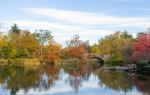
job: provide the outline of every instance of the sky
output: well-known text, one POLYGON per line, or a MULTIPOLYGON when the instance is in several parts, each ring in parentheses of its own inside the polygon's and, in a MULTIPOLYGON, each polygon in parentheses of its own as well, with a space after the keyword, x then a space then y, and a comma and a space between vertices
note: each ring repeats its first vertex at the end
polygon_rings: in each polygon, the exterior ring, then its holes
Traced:
POLYGON ((89 40, 90 44, 92 44, 97 43, 100 38, 113 33, 116 31, 122 31, 127 30, 128 32, 133 34, 134 36, 139 32, 147 31, 148 30, 146 29, 150 27, 150 0, 0 0, 0 31, 1 31, 6 33, 15 22, 19 27, 19 28, 29 30, 33 33, 35 29, 46 29, 50 30, 52 35, 54 36, 54 40, 59 43, 65 45, 66 40, 68 40, 74 36, 72 35, 80 35, 80 38, 84 41, 89 40))

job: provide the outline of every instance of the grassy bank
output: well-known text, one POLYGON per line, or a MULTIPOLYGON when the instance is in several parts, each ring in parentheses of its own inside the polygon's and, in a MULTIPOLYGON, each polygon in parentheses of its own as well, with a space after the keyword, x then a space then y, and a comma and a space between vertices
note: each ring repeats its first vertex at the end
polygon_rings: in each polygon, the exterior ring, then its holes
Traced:
POLYGON ((0 59, 0 67, 7 66, 12 66, 23 67, 27 69, 34 69, 38 68, 41 64, 39 60, 37 59, 39 58, 16 58, 14 59, 0 59))

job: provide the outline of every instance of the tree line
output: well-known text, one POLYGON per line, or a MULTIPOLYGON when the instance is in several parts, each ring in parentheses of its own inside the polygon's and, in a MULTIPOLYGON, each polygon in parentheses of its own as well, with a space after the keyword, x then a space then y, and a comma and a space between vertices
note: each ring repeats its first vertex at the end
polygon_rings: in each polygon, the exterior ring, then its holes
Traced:
POLYGON ((38 58, 42 61, 47 62, 45 63, 50 63, 58 61, 61 59, 65 59, 72 58, 82 59, 82 55, 87 53, 104 54, 108 54, 112 56, 107 60, 106 59, 106 63, 114 65, 122 65, 132 63, 150 63, 150 34, 142 32, 140 33, 135 37, 134 37, 126 31, 122 32, 118 31, 113 34, 106 36, 98 40, 98 43, 91 45, 89 45, 89 41, 81 41, 79 35, 72 36, 74 37, 67 41, 66 40, 66 45, 68 45, 64 48, 63 49, 61 44, 55 42, 51 33, 49 30, 39 29, 32 33, 31 32, 27 30, 23 30, 19 29, 17 25, 15 23, 10 29, 8 34, 4 34, 0 33, 0 58, 7 59, 12 58, 38 58))

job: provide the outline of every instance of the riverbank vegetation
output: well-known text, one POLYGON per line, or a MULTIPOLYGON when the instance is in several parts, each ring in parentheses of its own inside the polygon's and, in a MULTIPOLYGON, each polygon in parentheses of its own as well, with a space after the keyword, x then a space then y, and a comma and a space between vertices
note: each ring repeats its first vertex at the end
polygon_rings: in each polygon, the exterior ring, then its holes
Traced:
POLYGON ((113 34, 109 35, 98 40, 98 43, 96 43, 92 45, 89 44, 89 41, 81 41, 79 35, 72 36, 74 37, 66 42, 66 46, 64 47, 60 44, 55 42, 51 33, 49 30, 45 30, 41 29, 34 31, 36 32, 31 32, 27 30, 21 30, 15 23, 11 28, 8 33, 4 34, 5 33, 0 33, 0 65, 2 66, 14 64, 26 66, 33 67, 39 66, 45 64, 65 64, 69 64, 73 63, 74 64, 78 62, 83 63, 88 63, 87 60, 89 61, 89 58, 84 56, 87 55, 87 56, 91 54, 107 56, 109 57, 105 59, 105 65, 110 66, 127 66, 131 64, 137 64, 138 67, 146 72, 149 72, 150 64, 150 34, 145 32, 139 33, 138 33, 136 37, 134 37, 126 31, 122 32, 118 31, 113 34))

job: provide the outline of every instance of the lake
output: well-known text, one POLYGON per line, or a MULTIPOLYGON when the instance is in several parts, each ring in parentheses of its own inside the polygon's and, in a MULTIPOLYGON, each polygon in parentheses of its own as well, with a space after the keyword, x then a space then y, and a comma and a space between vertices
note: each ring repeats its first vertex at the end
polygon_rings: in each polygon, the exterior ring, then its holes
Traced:
POLYGON ((21 67, 12 66, 5 68, 1 68, 0 71, 0 95, 150 95, 150 77, 146 76, 139 75, 135 75, 124 72, 118 72, 102 71, 98 68, 92 67, 88 65, 82 64, 78 65, 70 66, 72 65, 62 66, 61 67, 49 65, 43 66, 35 70, 27 70, 21 67))

